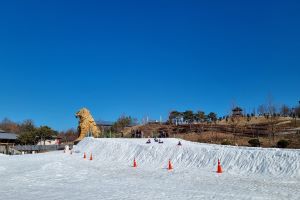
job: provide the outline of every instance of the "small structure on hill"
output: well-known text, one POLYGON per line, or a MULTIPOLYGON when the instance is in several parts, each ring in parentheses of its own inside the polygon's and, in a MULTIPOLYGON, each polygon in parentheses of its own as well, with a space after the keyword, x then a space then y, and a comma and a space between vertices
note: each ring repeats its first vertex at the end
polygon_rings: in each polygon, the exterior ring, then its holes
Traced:
POLYGON ((234 107, 236 108, 232 109, 232 117, 243 117, 243 110, 239 107, 234 107))
POLYGON ((101 134, 101 132, 94 119, 91 114, 89 110, 85 108, 83 108, 78 112, 76 114, 76 118, 80 119, 79 120, 79 124, 78 126, 79 138, 75 141, 79 141, 81 140, 85 137, 89 135, 91 135, 96 138, 100 136, 101 134))

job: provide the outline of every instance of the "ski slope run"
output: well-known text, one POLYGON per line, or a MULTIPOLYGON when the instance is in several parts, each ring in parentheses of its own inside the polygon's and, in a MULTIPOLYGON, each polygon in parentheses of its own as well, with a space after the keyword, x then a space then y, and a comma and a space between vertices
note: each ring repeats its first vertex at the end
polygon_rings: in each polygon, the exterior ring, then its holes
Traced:
POLYGON ((0 200, 30 200, 34 199, 45 200, 80 200, 84 199, 91 200, 135 200, 139 199, 146 200, 187 200, 196 199, 219 200, 245 199, 270 200, 279 199, 300 200, 300 181, 299 168, 300 150, 267 149, 212 145, 182 141, 182 146, 177 146, 178 139, 164 139, 164 144, 152 143, 146 144, 147 139, 100 139, 86 138, 74 147, 74 153, 60 151, 41 154, 32 154, 17 156, 0 156, 0 175, 1 179, 0 190, 0 200), (220 158, 224 173, 216 174, 218 159, 220 158), (174 170, 167 170, 169 158, 173 165, 174 170), (132 168, 134 157, 137 162, 138 168, 132 168), (88 160, 92 152, 93 160, 88 160), (87 158, 83 159, 84 152, 86 152, 87 158))
POLYGON ((146 139, 102 139, 86 138, 77 145, 74 149, 77 153, 81 153, 86 152, 88 156, 92 153, 95 160, 101 163, 119 163, 115 165, 120 167, 129 165, 135 157, 140 168, 149 169, 162 169, 167 167, 168 160, 171 160, 175 170, 185 170, 197 168, 209 172, 216 170, 218 158, 220 159, 224 172, 231 174, 256 174, 272 176, 280 176, 300 178, 300 150, 294 150, 288 149, 239 147, 233 146, 224 146, 208 144, 203 144, 186 141, 181 141, 183 146, 178 146, 178 139, 165 139, 163 144, 158 144, 152 140, 152 144, 146 144, 146 139))

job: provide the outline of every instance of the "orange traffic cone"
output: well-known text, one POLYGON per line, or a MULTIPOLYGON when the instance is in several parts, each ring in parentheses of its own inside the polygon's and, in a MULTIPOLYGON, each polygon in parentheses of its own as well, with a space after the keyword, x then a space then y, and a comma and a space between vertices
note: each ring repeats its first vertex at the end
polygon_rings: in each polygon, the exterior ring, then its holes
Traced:
POLYGON ((90 159, 92 162, 93 158, 92 153, 91 152, 90 159))
POLYGON ((168 165, 168 170, 172 170, 173 168, 171 161, 170 159, 168 165))
POLYGON ((218 159, 218 162, 217 173, 223 173, 223 171, 220 163, 220 159, 218 159))
POLYGON ((84 151, 84 157, 82 158, 86 159, 86 153, 84 151))
POLYGON ((136 168, 137 168, 137 163, 135 158, 134 161, 133 167, 136 168))

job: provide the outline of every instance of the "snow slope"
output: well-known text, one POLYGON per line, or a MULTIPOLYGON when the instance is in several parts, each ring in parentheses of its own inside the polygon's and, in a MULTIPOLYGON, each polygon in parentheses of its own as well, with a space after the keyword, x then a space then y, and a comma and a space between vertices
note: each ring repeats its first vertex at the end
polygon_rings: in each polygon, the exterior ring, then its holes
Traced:
POLYGON ((153 139, 151 144, 145 144, 146 140, 136 139, 100 139, 86 138, 74 149, 79 152, 94 153, 94 159, 104 162, 119 162, 121 166, 132 162, 135 157, 141 167, 152 169, 166 167, 169 159, 173 162, 175 169, 180 170, 187 170, 191 168, 198 168, 207 171, 216 170, 217 162, 219 158, 224 169, 227 173, 234 174, 254 174, 291 177, 300 177, 300 150, 269 149, 244 147, 226 146, 194 143, 187 141, 182 141, 182 146, 177 145, 178 139, 165 139, 163 144, 154 143, 153 139))
POLYGON ((62 151, 42 154, 14 156, 0 156, 0 200, 30 200, 34 199, 45 200, 97 200, 101 199, 108 200, 118 200, 122 199, 131 200, 141 199, 146 200, 160 200, 215 199, 219 200, 246 199, 287 199, 296 200, 300 199, 299 150, 290 150, 268 149, 223 146, 203 144, 182 141, 183 146, 179 147, 176 139, 166 139, 164 144, 153 143, 149 145, 145 145, 146 139, 100 139, 86 138, 75 147, 76 153, 65 155, 62 151), (217 162, 220 157, 225 172, 221 174, 216 174, 217 162), (170 171, 166 169, 169 158, 173 162, 174 170, 170 171), (88 157, 93 152, 93 160, 83 159, 83 152, 86 152, 88 157), (139 165, 136 169, 132 167, 134 157, 139 165))

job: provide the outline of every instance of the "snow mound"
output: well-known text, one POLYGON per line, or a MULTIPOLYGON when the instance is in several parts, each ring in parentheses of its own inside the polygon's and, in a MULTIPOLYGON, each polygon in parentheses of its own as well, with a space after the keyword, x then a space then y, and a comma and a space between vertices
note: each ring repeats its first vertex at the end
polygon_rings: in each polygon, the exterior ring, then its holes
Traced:
POLYGON ((181 141, 183 146, 178 146, 178 139, 164 139, 164 144, 157 144, 153 139, 151 144, 146 144, 147 139, 104 139, 86 138, 73 148, 75 151, 82 154, 84 151, 88 154, 93 153, 94 161, 102 165, 109 165, 113 163, 117 167, 129 165, 135 157, 139 165, 145 169, 162 168, 166 168, 168 160, 171 159, 175 169, 179 171, 192 169, 196 168, 210 172, 215 172, 218 159, 220 159, 223 169, 226 173, 237 174, 256 174, 277 176, 300 177, 300 150, 255 148, 246 147, 226 146, 197 143, 186 141, 181 141))

